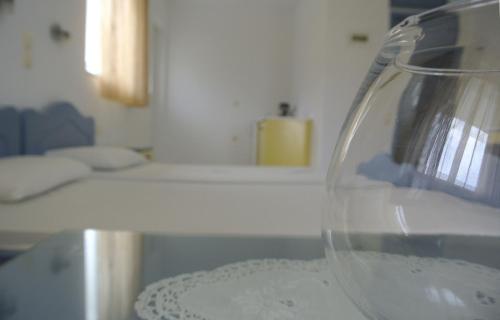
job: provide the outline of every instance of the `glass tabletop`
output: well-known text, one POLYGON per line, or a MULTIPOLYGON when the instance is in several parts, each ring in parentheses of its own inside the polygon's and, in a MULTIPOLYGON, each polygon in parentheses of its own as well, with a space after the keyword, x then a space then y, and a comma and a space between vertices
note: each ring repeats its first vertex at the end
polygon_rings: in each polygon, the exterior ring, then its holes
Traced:
POLYGON ((87 320, 108 319, 113 320, 138 319, 134 309, 134 304, 141 291, 149 284, 162 279, 182 274, 213 269, 231 263, 255 259, 291 259, 310 260, 324 257, 321 239, 218 237, 179 236, 122 232, 110 232, 87 230, 78 232, 64 232, 37 245, 31 250, 0 267, 0 319, 83 319, 87 320))

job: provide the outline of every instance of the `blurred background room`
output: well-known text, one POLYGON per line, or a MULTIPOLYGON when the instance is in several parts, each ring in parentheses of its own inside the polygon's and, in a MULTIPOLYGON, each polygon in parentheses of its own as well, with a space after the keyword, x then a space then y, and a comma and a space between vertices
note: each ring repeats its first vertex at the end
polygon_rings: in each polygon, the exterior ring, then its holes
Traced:
MULTIPOLYGON (((4 138, 16 139, 17 148, 7 143, 1 155, 25 175, 29 189, 44 179, 21 166, 17 160, 27 155, 41 157, 54 151, 81 160, 83 155, 63 152, 74 147, 102 148, 82 151, 93 173, 75 182, 55 189, 50 184, 18 197, 7 194, 0 205, 0 240, 6 245, 29 244, 39 237, 66 229, 95 228, 190 233, 269 234, 318 236, 320 232, 322 203, 326 173, 341 127, 356 94, 389 29, 405 17, 443 4, 447 1, 377 0, 170 0, 129 1, 95 0, 0 0, 0 82, 0 104, 17 115, 3 117, 4 138), (15 121, 19 121, 19 128, 9 129, 15 121), (150 161, 134 161, 134 155, 150 161)), ((22 180, 8 167, 0 181, 22 180)), ((18 186, 7 185, 5 190, 17 190, 18 186)))

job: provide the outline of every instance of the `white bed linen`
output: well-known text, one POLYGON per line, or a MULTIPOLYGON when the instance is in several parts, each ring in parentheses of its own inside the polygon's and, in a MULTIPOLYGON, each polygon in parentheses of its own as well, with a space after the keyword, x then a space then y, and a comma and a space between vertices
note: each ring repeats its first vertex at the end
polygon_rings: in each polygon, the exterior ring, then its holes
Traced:
POLYGON ((108 179, 86 179, 66 186, 43 195, 17 204, 0 204, 0 234, 49 234, 63 230, 88 228, 193 234, 289 235, 294 236, 316 236, 320 235, 321 201, 324 196, 322 185, 306 185, 236 184, 157 183, 108 179))
MULTIPOLYGON (((410 235, 462 235, 500 237, 500 209, 478 202, 473 202, 442 192, 411 188, 396 187, 389 183, 369 180, 370 188, 365 183, 363 189, 353 185, 336 191, 339 200, 335 205, 335 210, 340 214, 340 209, 344 211, 348 220, 350 230, 360 233, 378 234, 382 233, 410 235)), ((332 227, 338 231, 343 231, 346 226, 337 224, 332 227)), ((360 181, 367 178, 358 177, 360 181)))
POLYGON ((141 155, 129 149, 117 147, 97 146, 80 146, 82 147, 77 147, 57 149, 47 151, 46 156, 49 157, 66 158, 81 162, 92 168, 99 170, 118 170, 146 163, 146 159, 141 155))
MULTIPOLYGON (((88 228, 193 234, 216 234, 318 236, 321 230, 321 219, 326 190, 322 184, 286 183, 209 183, 150 181, 143 181, 135 179, 111 179, 100 177, 79 181, 43 195, 17 204, 0 204, 0 249, 2 245, 2 233, 39 234, 48 234, 67 229, 81 229, 88 228)), ((371 181, 372 185, 370 189, 358 189, 354 184, 341 205, 337 204, 336 210, 348 210, 351 227, 359 232, 373 233, 424 234, 500 235, 500 209, 476 203, 471 203, 444 193, 394 187, 390 184, 371 181)))
POLYGON ((221 182, 246 183, 250 182, 273 183, 291 183, 318 184, 322 183, 325 179, 324 175, 309 168, 261 167, 239 166, 207 166, 185 165, 158 163, 155 162, 126 169, 109 172, 95 171, 91 175, 96 178, 134 180, 151 181, 165 181, 170 182, 174 181, 205 182, 221 182))

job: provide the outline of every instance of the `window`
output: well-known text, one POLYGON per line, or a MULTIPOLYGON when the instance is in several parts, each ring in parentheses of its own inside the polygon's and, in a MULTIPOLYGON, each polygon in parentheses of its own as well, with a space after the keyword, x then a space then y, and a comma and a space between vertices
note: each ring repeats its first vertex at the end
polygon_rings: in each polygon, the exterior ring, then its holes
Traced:
POLYGON ((148 102, 148 0, 87 0, 86 17, 85 69, 96 77, 101 96, 128 106, 146 106, 148 102))
POLYGON ((101 11, 100 0, 87 0, 86 15, 86 26, 85 49, 85 67, 87 72, 94 75, 100 75, 102 71, 102 63, 101 54, 102 50, 101 41, 102 34, 101 33, 101 11))

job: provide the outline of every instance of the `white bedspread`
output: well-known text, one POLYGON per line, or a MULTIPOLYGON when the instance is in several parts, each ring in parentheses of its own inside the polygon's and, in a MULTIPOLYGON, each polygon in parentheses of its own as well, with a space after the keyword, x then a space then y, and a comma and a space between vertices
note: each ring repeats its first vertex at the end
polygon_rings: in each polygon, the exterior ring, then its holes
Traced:
MULTIPOLYGON (((314 185, 232 184, 160 183, 107 179, 88 179, 71 184, 30 200, 15 204, 0 204, 0 234, 10 233, 8 238, 12 240, 12 233, 29 234, 48 234, 68 229, 79 229, 88 228, 193 234, 224 234, 318 236, 320 232, 321 206, 324 189, 320 184, 314 185)), ((0 235, 0 248, 2 240, 0 235)))
POLYGON ((250 182, 269 183, 291 183, 318 184, 322 183, 325 179, 324 175, 309 168, 261 167, 239 166, 207 166, 185 165, 157 163, 154 162, 122 170, 108 172, 96 171, 91 175, 96 178, 151 181, 183 182, 190 181, 188 182, 233 183, 246 183, 250 182))
MULTIPOLYGON (((140 167, 127 171, 129 177, 106 175, 91 178, 71 184, 30 200, 16 204, 0 204, 0 249, 6 240, 13 240, 12 232, 16 235, 48 234, 67 229, 82 229, 87 228, 194 234, 284 235, 289 236, 318 236, 321 231, 321 218, 326 196, 323 183, 292 183, 246 182, 232 183, 228 181, 206 182, 170 182, 164 179, 134 178, 134 174, 150 170, 149 175, 156 170, 153 164, 146 167, 140 167), (9 237, 2 239, 6 233, 9 237)), ((389 183, 369 182, 373 184, 370 188, 348 188, 337 191, 343 200, 329 210, 344 210, 348 216, 351 231, 371 233, 425 234, 461 234, 500 236, 500 209, 466 201, 443 193, 414 189, 396 188, 389 183)), ((333 227, 343 230, 344 226, 337 224, 333 227)))

